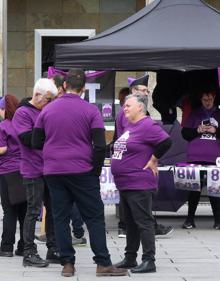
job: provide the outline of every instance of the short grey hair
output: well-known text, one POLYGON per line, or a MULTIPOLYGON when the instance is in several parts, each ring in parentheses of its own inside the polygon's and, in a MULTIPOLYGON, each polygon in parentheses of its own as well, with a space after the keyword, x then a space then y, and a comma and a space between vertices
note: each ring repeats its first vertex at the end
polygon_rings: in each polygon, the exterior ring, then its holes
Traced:
POLYGON ((126 100, 131 99, 129 98, 135 97, 138 103, 140 103, 142 105, 142 109, 143 113, 147 114, 145 113, 147 113, 148 99, 147 95, 144 94, 140 92, 136 92, 138 93, 128 95, 126 98, 126 100))
POLYGON ((58 94, 58 90, 54 83, 51 79, 45 78, 41 78, 37 80, 34 86, 33 93, 34 96, 37 93, 42 94, 43 96, 47 94, 49 91, 52 95, 56 96, 58 94))

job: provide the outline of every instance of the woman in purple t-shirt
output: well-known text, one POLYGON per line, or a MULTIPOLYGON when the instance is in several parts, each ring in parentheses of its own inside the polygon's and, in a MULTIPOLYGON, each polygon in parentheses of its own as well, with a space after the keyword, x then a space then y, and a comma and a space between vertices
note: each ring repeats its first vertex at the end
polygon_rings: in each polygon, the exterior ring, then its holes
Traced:
MULTIPOLYGON (((201 105, 198 109, 193 110, 186 121, 182 130, 182 135, 184 139, 188 141, 187 154, 187 162, 196 164, 209 165, 215 165, 216 159, 219 155, 220 151, 220 111, 215 105, 215 101, 216 93, 209 90, 205 92, 202 92, 200 96, 201 105)), ((200 198, 201 192, 197 191, 190 191, 188 198, 188 215, 182 227, 185 229, 191 229, 196 227, 194 220, 196 211, 200 198)), ((220 198, 216 197, 209 196, 210 201, 214 217, 214 229, 220 230, 220 198)), ((201 172, 201 182, 204 183, 204 172, 201 172)))
POLYGON ((24 243, 23 238, 23 224, 26 212, 26 201, 25 190, 22 184, 22 178, 19 171, 20 159, 19 141, 18 140, 11 121, 19 102, 18 102, 17 98, 11 95, 7 95, 0 100, 0 115, 3 120, 0 124, 0 189, 1 201, 4 214, 3 217, 3 228, 0 253, 0 256, 5 257, 13 257, 13 248, 15 241, 16 227, 17 219, 20 224, 20 239, 17 244, 17 249, 15 252, 16 255, 22 256, 23 254, 24 243))
POLYGON ((152 197, 158 185, 158 176, 157 161, 169 148, 171 144, 171 140, 165 131, 155 122, 148 116, 146 116, 147 108, 147 96, 141 93, 137 93, 132 95, 127 96, 124 108, 125 116, 128 119, 129 123, 124 132, 117 140, 114 145, 114 153, 112 157, 112 162, 111 167, 117 189, 120 191, 120 197, 124 210, 124 216, 127 229, 127 244, 125 250, 125 258, 115 266, 119 268, 132 268, 131 273, 144 273, 156 271, 155 260, 155 221, 152 215, 152 197), (142 263, 138 266, 136 261, 137 253, 141 242, 143 248, 142 263))

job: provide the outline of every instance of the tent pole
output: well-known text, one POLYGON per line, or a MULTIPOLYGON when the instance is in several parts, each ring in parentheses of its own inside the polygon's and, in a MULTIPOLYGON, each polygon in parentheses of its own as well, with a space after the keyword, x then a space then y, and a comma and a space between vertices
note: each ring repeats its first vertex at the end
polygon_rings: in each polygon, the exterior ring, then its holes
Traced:
POLYGON ((145 6, 146 6, 155 0, 146 0, 145 2, 145 6))

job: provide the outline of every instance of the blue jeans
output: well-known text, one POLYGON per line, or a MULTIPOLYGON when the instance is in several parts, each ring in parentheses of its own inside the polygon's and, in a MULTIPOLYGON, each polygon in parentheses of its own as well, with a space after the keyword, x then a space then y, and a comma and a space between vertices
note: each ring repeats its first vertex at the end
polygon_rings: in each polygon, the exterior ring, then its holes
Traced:
POLYGON ((72 245, 72 241, 70 225, 69 226, 73 203, 76 202, 83 220, 87 226, 89 234, 91 248, 95 255, 93 258, 96 263, 103 266, 107 266, 111 265, 110 255, 109 254, 106 243, 106 237, 104 215, 104 206, 100 194, 100 190, 99 177, 89 173, 85 174, 77 175, 72 174, 66 175, 56 175, 46 176, 46 180, 51 194, 53 215, 54 217, 56 239, 61 258, 61 264, 63 265, 67 263, 75 264, 75 251, 72 245))
POLYGON ((71 217, 72 226, 74 235, 76 238, 80 238, 84 236, 83 220, 82 219, 81 215, 77 206, 76 203, 74 203, 72 208, 71 217))

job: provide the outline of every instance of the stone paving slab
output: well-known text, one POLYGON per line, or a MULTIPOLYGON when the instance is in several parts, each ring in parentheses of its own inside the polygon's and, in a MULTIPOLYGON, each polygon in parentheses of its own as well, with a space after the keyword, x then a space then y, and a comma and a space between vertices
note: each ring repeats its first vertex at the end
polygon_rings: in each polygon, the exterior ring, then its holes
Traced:
MULTIPOLYGON (((76 251, 76 275, 68 280, 79 281, 103 281, 109 280, 126 281, 130 280, 137 281, 201 281, 220 281, 220 231, 212 230, 212 219, 208 217, 197 218, 197 228, 192 230, 184 230, 180 228, 183 220, 177 217, 171 218, 159 218, 159 222, 166 225, 171 224, 175 227, 175 231, 173 235, 170 239, 156 239, 156 245, 157 249, 156 254, 156 258, 157 272, 149 274, 134 274, 130 273, 129 276, 113 278, 107 277, 95 277, 96 266, 93 262, 93 254, 89 246, 79 247, 75 247, 76 251)), ((66 279, 60 275, 62 267, 59 265, 51 265, 47 268, 40 269, 36 268, 22 267, 22 257, 4 258, 0 257, 0 281, 58 281, 66 279)), ((117 237, 117 220, 115 217, 115 210, 114 206, 107 206, 106 211, 107 239, 109 249, 113 263, 120 261, 123 257, 126 240, 117 237)), ((46 255, 46 244, 38 242, 38 246, 39 254, 44 258, 46 255)), ((138 253, 138 263, 141 259, 141 248, 138 253)), ((39 232, 39 223, 37 227, 37 232, 39 232)), ((2 225, 0 226, 1 231, 2 225)))

